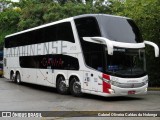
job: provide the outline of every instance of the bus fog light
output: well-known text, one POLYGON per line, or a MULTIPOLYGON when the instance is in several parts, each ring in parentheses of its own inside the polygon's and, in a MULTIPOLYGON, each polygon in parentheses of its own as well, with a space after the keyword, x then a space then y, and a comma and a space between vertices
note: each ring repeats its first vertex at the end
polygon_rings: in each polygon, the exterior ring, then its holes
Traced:
POLYGON ((109 92, 112 94, 116 93, 115 92, 113 89, 109 89, 109 92))
POLYGON ((146 88, 145 91, 146 93, 148 90, 148 88, 146 88))

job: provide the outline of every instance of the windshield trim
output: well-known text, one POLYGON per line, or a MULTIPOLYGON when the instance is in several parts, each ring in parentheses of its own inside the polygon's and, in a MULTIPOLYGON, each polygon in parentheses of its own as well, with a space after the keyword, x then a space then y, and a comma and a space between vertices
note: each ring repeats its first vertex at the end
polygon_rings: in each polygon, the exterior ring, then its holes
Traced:
MULTIPOLYGON (((114 47, 114 53, 115 54, 111 55, 106 54, 106 61, 107 69, 105 69, 105 71, 106 73, 111 75, 114 76, 126 78, 130 78, 143 77, 141 76, 147 75, 146 68, 145 51, 145 49, 144 48, 138 49, 130 49, 120 48, 116 47, 115 49, 114 47)), ((107 48, 105 51, 107 52, 107 48)))
POLYGON ((110 75, 113 76, 124 78, 137 78, 142 77, 147 75, 147 72, 145 70, 143 74, 133 75, 124 75, 111 72, 106 71, 105 73, 110 75))

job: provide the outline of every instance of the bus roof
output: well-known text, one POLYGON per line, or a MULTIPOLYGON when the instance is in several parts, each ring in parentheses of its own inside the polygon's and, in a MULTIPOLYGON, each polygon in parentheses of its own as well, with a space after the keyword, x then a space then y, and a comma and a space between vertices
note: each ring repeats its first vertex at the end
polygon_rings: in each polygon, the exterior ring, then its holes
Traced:
POLYGON ((127 19, 131 19, 123 16, 119 16, 106 14, 82 14, 84 15, 80 15, 73 17, 75 19, 87 17, 93 17, 91 16, 96 17, 100 16, 113 17, 122 18, 127 19))
POLYGON ((106 14, 82 14, 84 15, 80 15, 68 18, 53 22, 42 25, 35 27, 25 30, 11 34, 6 36, 5 38, 13 36, 24 33, 35 30, 49 26, 60 23, 64 22, 73 21, 71 20, 81 18, 88 17, 95 17, 102 16, 111 17, 115 17, 127 19, 131 19, 126 17, 120 16, 118 16, 106 14))
POLYGON ((60 23, 65 22, 67 22, 73 20, 73 17, 69 18, 68 18, 61 20, 49 23, 35 27, 28 29, 18 32, 11 34, 6 36, 5 38, 10 37, 16 35, 17 35, 31 31, 35 30, 49 26, 60 23))

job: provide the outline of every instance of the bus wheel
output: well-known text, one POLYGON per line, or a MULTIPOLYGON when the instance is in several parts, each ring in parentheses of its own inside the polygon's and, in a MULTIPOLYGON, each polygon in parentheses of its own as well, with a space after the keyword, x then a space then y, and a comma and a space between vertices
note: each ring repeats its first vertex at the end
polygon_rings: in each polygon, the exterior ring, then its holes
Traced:
POLYGON ((61 77, 58 77, 57 82, 57 86, 56 84, 57 91, 61 94, 67 94, 68 92, 68 87, 66 85, 65 80, 63 76, 59 76, 61 77))
POLYGON ((17 84, 21 84, 21 78, 20 73, 17 73, 16 76, 16 80, 17 84))
POLYGON ((81 87, 81 85, 78 79, 78 78, 75 77, 71 79, 70 86, 70 91, 72 95, 78 97, 82 96, 81 87))
POLYGON ((12 71, 10 74, 10 80, 13 80, 11 81, 16 82, 14 75, 14 73, 12 71))

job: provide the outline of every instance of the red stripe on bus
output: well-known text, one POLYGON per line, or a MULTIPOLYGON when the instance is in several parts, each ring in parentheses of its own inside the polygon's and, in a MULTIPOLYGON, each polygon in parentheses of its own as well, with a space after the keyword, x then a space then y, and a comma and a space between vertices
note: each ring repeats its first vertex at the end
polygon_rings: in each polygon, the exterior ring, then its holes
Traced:
POLYGON ((103 81, 103 92, 107 93, 111 93, 109 91, 110 88, 111 90, 111 85, 110 84, 103 81))
POLYGON ((106 74, 102 74, 102 78, 106 78, 104 79, 110 80, 110 76, 106 74))

